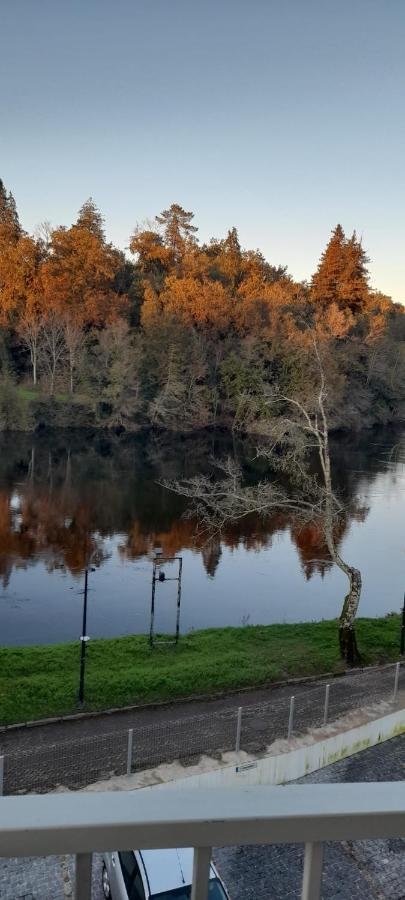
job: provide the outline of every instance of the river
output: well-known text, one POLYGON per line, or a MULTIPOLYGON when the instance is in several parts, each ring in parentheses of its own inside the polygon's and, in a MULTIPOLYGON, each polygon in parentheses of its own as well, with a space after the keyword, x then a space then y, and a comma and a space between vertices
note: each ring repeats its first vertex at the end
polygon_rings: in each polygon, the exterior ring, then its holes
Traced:
MULTIPOLYGON (((278 515, 264 521, 252 516, 210 543, 195 540, 195 522, 184 517, 185 502, 161 486, 161 479, 207 471, 210 457, 236 456, 244 465, 248 479, 266 478, 266 462, 255 458, 255 441, 234 440, 228 435, 202 434, 183 438, 160 434, 116 437, 60 431, 55 433, 1 435, 0 445, 0 644, 4 646, 60 642, 79 638, 82 626, 84 571, 88 553, 94 557, 89 576, 87 633, 93 638, 148 632, 150 621, 152 558, 157 546, 168 556, 182 555, 183 565, 180 627, 184 634, 192 629, 328 619, 338 615, 346 589, 346 579, 330 562, 320 532, 312 525, 301 527, 278 515)), ((350 501, 357 497, 358 513, 348 515, 339 535, 342 556, 361 570, 364 586, 358 615, 376 616, 400 609, 405 587, 404 560, 405 430, 377 430, 332 438, 334 480, 350 501)), ((175 629, 176 581, 157 583, 155 630, 170 633, 175 629)), ((167 577, 175 572, 170 565, 165 568, 167 577)))

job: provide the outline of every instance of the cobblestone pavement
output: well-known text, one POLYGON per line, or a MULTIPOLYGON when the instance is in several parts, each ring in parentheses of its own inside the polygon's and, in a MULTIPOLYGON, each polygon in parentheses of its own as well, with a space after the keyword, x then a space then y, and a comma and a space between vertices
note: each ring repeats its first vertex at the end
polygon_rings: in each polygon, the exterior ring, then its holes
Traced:
MULTIPOLYGON (((129 713, 117 713, 90 719, 0 733, 0 753, 5 755, 4 791, 8 794, 26 791, 48 791, 60 785, 71 788, 81 787, 114 774, 118 775, 126 773, 128 732, 123 727, 124 722, 134 730, 132 762, 132 771, 149 768, 178 759, 186 763, 193 762, 203 753, 212 753, 234 749, 237 725, 237 708, 242 705, 243 711, 240 747, 248 752, 260 752, 273 741, 287 736, 290 696, 295 694, 294 733, 299 734, 323 723, 326 681, 312 683, 288 685, 240 693, 209 702, 205 701, 176 704, 166 707, 133 710, 129 713)), ((352 710, 384 700, 390 701, 393 695, 395 666, 388 666, 335 678, 330 681, 329 717, 331 721, 352 710)), ((405 699, 405 665, 400 668, 399 696, 402 703, 405 699)))
MULTIPOLYGON (((326 900, 405 900, 405 840, 378 841, 369 842, 346 842, 342 844, 329 843, 326 849, 322 897, 326 900)), ((303 857, 302 848, 297 846, 252 846, 214 849, 214 858, 233 900, 299 900, 303 857)), ((72 894, 74 880, 72 859, 52 857, 46 859, 0 860, 0 900, 69 900, 72 894)), ((339 762, 302 779, 300 783, 309 783, 404 780, 405 776, 405 737, 399 737, 339 762)), ((101 879, 101 857, 94 856, 92 900, 102 900, 101 879)))
MULTIPOLYGON (((322 895, 325 900, 405 900, 405 840, 380 840, 370 842, 346 842, 342 844, 331 843, 326 846, 322 895)), ((215 851, 216 862, 234 900, 299 900, 303 860, 303 848, 295 846, 221 848, 215 851)), ((319 783, 404 780, 405 776, 405 737, 399 737, 334 764, 300 780, 300 783, 319 783)))

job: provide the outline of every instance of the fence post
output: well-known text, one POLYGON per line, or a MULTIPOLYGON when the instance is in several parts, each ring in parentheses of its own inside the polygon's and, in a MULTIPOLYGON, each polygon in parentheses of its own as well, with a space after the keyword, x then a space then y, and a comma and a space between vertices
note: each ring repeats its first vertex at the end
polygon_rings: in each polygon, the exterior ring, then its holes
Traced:
POLYGON ((82 853, 76 855, 75 875, 76 877, 75 895, 75 900, 91 900, 92 863, 92 853, 82 853))
POLYGON ((290 700, 289 720, 288 725, 288 740, 291 738, 293 731, 294 712, 295 698, 293 695, 290 700))
POLYGON ((397 662, 395 668, 395 676, 394 687, 393 702, 395 703, 397 699, 398 691, 399 680, 400 664, 401 663, 397 662))
POLYGON ((235 747, 235 751, 237 754, 240 750, 241 733, 242 717, 242 707, 238 707, 237 718, 236 738, 235 747))
POLYGON ((193 868, 192 883, 191 900, 206 900, 208 893, 210 873, 210 865, 212 849, 205 847, 195 847, 193 855, 193 868))
POLYGON ((324 712, 323 724, 326 725, 328 720, 329 704, 329 700, 330 686, 331 685, 327 684, 325 690, 324 712))
POLYGON ((0 796, 2 796, 4 792, 4 756, 0 756, 0 796))
POLYGON ((133 741, 133 730, 131 727, 128 731, 127 757, 127 775, 131 775, 132 765, 133 741))
POLYGON ((323 860, 324 847, 322 843, 305 843, 304 869, 302 887, 301 900, 320 900, 321 895, 323 860))

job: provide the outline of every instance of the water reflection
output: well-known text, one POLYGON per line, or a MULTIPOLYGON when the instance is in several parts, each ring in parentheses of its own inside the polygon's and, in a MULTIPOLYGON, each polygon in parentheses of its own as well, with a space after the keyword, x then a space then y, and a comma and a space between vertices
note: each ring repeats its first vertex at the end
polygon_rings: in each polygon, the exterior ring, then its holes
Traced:
MULTIPOLYGON (((245 561, 246 579, 245 592, 250 591, 252 607, 239 612, 238 623, 243 617, 259 621, 253 593, 258 593, 261 565, 268 550, 281 561, 287 540, 299 559, 302 582, 327 574, 331 565, 321 530, 313 523, 303 527, 287 515, 274 515, 266 519, 254 515, 227 529, 221 540, 196 538, 194 521, 184 518, 185 502, 158 485, 159 479, 187 476, 206 470, 209 458, 231 453, 243 462, 248 480, 266 476, 266 461, 255 458, 255 444, 251 441, 234 441, 227 436, 207 434, 174 439, 162 434, 133 438, 109 438, 101 434, 87 435, 62 432, 51 434, 0 436, 0 577, 4 588, 0 615, 3 620, 1 643, 14 643, 13 629, 21 626, 21 615, 13 618, 12 609, 22 596, 29 602, 34 589, 33 580, 26 576, 22 589, 21 574, 36 569, 41 580, 43 596, 50 592, 49 578, 53 585, 53 596, 60 591, 60 582, 53 580, 58 573, 74 580, 81 575, 90 556, 108 574, 110 601, 114 581, 125 605, 124 569, 147 558, 158 545, 166 555, 189 552, 194 559, 197 554, 205 574, 217 584, 224 613, 221 624, 236 624, 229 587, 236 591, 235 573, 230 571, 230 555, 242 554, 245 561), (247 564, 248 558, 257 560, 255 568, 247 564), (228 587, 223 583, 229 575, 228 587)), ((335 479, 351 510, 339 525, 338 543, 349 541, 352 527, 367 523, 368 502, 375 505, 375 485, 385 500, 391 490, 395 496, 403 483, 404 436, 390 431, 335 438, 332 446, 335 479), (353 498, 359 495, 366 499, 354 510, 353 498)), ((147 630, 147 586, 140 588, 143 621, 113 630, 106 620, 107 599, 98 634, 120 633, 126 630, 147 630)), ((214 624, 199 607, 189 618, 189 627, 214 624)), ((190 608, 203 595, 194 581, 190 608)), ((61 628, 59 639, 66 639, 73 631, 61 628)), ((310 608, 307 617, 300 609, 295 618, 312 618, 310 608)), ((46 640, 31 623, 37 640, 46 640)), ((325 609, 325 618, 335 614, 335 608, 325 609)), ((384 530, 380 541, 389 541, 389 535, 384 530)), ((285 571, 285 585, 288 593, 289 573, 285 571)), ((360 566, 349 547, 353 563, 360 566)), ((286 617, 294 621, 293 609, 286 617)))

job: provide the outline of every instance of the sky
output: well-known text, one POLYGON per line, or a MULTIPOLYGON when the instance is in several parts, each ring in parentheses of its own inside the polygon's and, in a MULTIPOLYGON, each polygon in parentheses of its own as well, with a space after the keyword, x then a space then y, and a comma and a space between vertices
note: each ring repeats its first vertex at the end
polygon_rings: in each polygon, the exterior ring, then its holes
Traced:
POLYGON ((295 279, 310 278, 333 227, 340 221, 347 233, 357 230, 369 255, 372 285, 400 301, 405 301, 405 0, 111 0, 0 0, 0 176, 15 196, 22 223, 29 232, 46 219, 54 226, 73 223, 80 205, 91 195, 105 215, 107 238, 125 249, 135 225, 177 202, 194 213, 201 241, 222 236, 235 224, 243 247, 260 248, 272 264, 286 264, 295 279))

